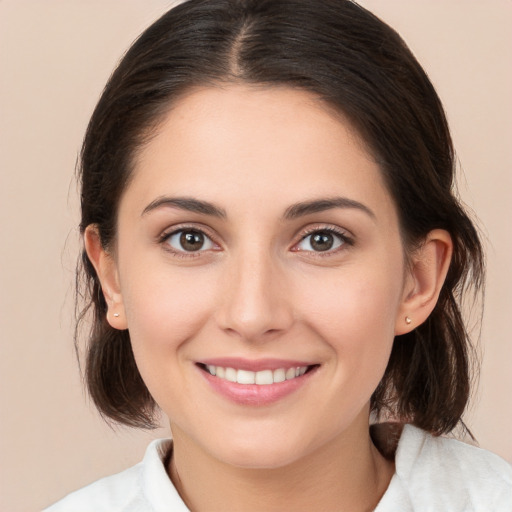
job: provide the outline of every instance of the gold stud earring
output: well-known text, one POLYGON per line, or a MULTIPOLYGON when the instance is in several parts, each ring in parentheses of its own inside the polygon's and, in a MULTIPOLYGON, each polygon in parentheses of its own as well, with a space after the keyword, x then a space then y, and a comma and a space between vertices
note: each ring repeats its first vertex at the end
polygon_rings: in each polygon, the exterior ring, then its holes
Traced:
POLYGON ((406 324, 409 324, 407 325, 411 324, 412 321, 410 317, 408 316, 406 316, 405 319, 406 324))

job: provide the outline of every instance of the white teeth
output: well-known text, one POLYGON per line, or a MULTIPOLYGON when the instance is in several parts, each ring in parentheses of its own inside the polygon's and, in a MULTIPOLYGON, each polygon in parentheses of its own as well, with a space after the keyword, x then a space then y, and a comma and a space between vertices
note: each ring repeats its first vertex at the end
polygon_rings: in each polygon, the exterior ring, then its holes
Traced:
POLYGON ((274 382, 273 378, 273 374, 272 370, 262 370, 264 371, 260 371, 256 372, 255 377, 255 383, 261 385, 268 385, 273 383, 274 382))
POLYGON ((238 370, 237 373, 236 382, 240 383, 241 384, 254 384, 255 382, 255 373, 250 371, 240 370, 238 370))
POLYGON ((237 370, 236 370, 232 368, 226 368, 225 371, 225 379, 231 382, 237 382, 237 370))
POLYGON ((273 379, 274 383, 282 382, 286 380, 286 373, 284 369, 278 369, 273 371, 273 379))
POLYGON ((211 365, 207 365, 206 368, 210 374, 219 378, 227 380, 231 382, 242 384, 247 384, 268 385, 281 382, 299 377, 305 374, 307 370, 308 366, 285 368, 281 368, 274 370, 263 370, 256 372, 245 370, 239 370, 229 367, 223 367, 211 365))

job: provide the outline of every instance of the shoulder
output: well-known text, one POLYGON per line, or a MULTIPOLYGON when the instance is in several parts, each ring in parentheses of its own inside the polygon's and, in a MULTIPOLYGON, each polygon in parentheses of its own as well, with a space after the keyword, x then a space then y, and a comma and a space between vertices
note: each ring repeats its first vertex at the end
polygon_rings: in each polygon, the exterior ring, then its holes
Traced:
POLYGON ((120 473, 103 478, 81 489, 70 494, 63 499, 48 508, 44 512, 103 512, 119 512, 156 511, 161 509, 160 504, 165 503, 174 505, 173 511, 187 510, 167 475, 163 461, 165 455, 171 448, 172 444, 170 440, 163 439, 152 442, 148 447, 143 460, 134 466, 120 473))
POLYGON ((114 512, 127 510, 131 510, 130 506, 133 502, 141 499, 141 487, 140 483, 142 468, 140 463, 120 473, 103 478, 83 488, 71 493, 61 500, 48 508, 43 512, 84 512, 94 510, 100 512, 108 510, 114 512))
POLYGON ((415 427, 407 425, 401 435, 396 454, 396 475, 414 510, 482 511, 480 510, 512 511, 512 467, 505 461, 493 453, 467 444, 451 438, 433 436, 415 427))

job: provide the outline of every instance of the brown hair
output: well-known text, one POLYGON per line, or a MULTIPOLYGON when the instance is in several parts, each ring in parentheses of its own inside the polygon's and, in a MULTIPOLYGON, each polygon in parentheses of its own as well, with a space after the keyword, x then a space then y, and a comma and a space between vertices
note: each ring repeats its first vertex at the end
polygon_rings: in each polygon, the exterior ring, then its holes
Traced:
MULTIPOLYGON (((173 8, 148 28, 129 49, 110 79, 94 111, 85 136, 80 161, 82 229, 96 223, 104 249, 115 244, 117 204, 130 178, 134 156, 171 106, 189 88, 230 82, 287 86, 309 91, 350 119, 378 161, 389 190, 397 205, 404 244, 409 251, 435 227, 450 232, 454 245, 453 259, 437 305, 427 321, 406 335, 396 337, 384 377, 371 398, 373 413, 390 415, 437 434, 451 431, 460 421, 470 394, 470 344, 458 303, 469 286, 479 289, 483 279, 483 256, 478 234, 453 193, 455 165, 452 143, 442 105, 428 77, 397 33, 368 11, 349 0, 190 0, 173 8)), ((93 315, 86 356, 86 380, 90 394, 104 417, 132 426, 153 427, 155 404, 138 371, 131 349, 129 331, 116 331, 106 322, 106 305, 95 270, 83 250, 78 277, 78 292, 86 301, 78 319, 77 329, 89 310, 93 315)))

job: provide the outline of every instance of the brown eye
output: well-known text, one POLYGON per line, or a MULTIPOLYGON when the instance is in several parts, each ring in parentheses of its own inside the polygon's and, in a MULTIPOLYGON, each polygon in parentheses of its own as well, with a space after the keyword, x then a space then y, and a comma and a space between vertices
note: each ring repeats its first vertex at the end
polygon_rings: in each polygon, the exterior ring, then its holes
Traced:
POLYGON ((187 232, 182 232, 180 239, 180 243, 182 248, 186 251, 196 251, 201 249, 204 243, 204 235, 201 233, 193 231, 187 232))
POLYGON ((167 238, 167 242, 175 251, 184 252, 196 252, 204 250, 212 249, 214 245, 211 239, 203 233, 201 231, 188 229, 190 230, 181 230, 172 234, 167 238))
POLYGON ((328 230, 318 230, 304 237, 296 247, 296 250, 300 251, 319 252, 325 252, 337 249, 349 241, 347 239, 343 234, 328 230))
POLYGON ((332 248, 334 244, 334 238, 332 234, 324 232, 319 232, 311 235, 310 243, 312 248, 316 251, 324 251, 328 250, 332 248))

